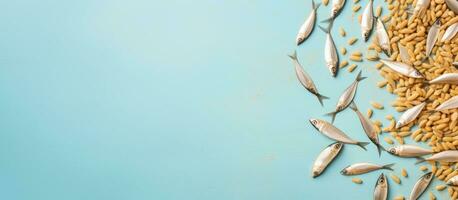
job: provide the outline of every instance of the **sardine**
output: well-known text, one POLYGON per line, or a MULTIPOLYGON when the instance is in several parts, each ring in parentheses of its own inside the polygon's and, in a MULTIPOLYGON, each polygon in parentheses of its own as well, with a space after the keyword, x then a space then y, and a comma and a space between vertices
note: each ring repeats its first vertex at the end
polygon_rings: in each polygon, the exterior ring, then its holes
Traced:
POLYGON ((407 47, 406 49, 402 44, 398 43, 399 53, 400 57, 402 61, 403 62, 410 65, 411 63, 410 59, 411 59, 408 53, 407 47))
POLYGON ((447 100, 440 105, 434 110, 436 111, 442 111, 450 109, 458 108, 458 96, 455 96, 447 100))
POLYGON ((324 50, 324 56, 326 64, 332 76, 334 77, 337 75, 338 69, 339 60, 336 47, 333 39, 330 32, 333 24, 333 21, 331 21, 327 29, 322 28, 324 27, 319 26, 326 34, 326 40, 324 50))
POLYGON ((448 7, 449 8, 456 14, 458 14, 458 1, 454 0, 445 0, 446 3, 448 7))
POLYGON ((426 149, 418 146, 405 144, 403 145, 402 145, 391 147, 388 150, 389 153, 396 156, 403 157, 408 157, 406 158, 413 157, 418 157, 430 154, 434 153, 433 152, 431 149, 426 149))
POLYGON ((446 150, 448 151, 443 151, 435 154, 427 158, 416 158, 418 159, 417 164, 425 161, 429 161, 448 162, 458 162, 458 150, 446 150))
POLYGON ((456 175, 454 176, 447 181, 446 184, 449 186, 458 186, 458 175, 456 175))
POLYGON ((380 59, 381 62, 394 71, 400 74, 408 77, 417 78, 424 78, 424 77, 420 72, 410 65, 405 63, 395 61, 391 61, 386 59, 380 59))
POLYGON ((379 142, 378 134, 376 129, 375 129, 374 125, 371 120, 370 120, 363 114, 359 111, 355 103, 353 101, 350 105, 350 108, 356 113, 363 128, 366 134, 372 143, 376 145, 379 156, 381 155, 381 150, 383 149, 384 151, 384 148, 379 142))
POLYGON ((311 93, 317 97, 321 105, 323 105, 323 99, 329 99, 329 98, 325 96, 320 94, 317 89, 312 79, 309 75, 303 68, 299 62, 297 58, 297 53, 296 51, 292 54, 294 55, 289 55, 289 56, 293 61, 295 68, 296 75, 299 81, 303 86, 306 89, 311 93))
POLYGON ((384 165, 380 165, 369 163, 358 163, 347 166, 341 172, 342 175, 358 175, 374 171, 376 170, 385 169, 393 171, 393 169, 391 168, 394 164, 395 163, 384 165))
POLYGON ((427 188, 431 182, 433 176, 432 172, 428 172, 419 178, 419 179, 415 184, 410 195, 410 200, 417 200, 423 193, 427 188))
POLYGON ((450 40, 455 36, 458 31, 458 22, 457 22, 453 24, 448 27, 443 35, 442 39, 441 37, 441 42, 445 42, 446 40, 450 40))
POLYGON ((343 110, 348 107, 353 100, 357 90, 358 83, 366 78, 361 76, 361 71, 360 71, 357 76, 354 82, 348 87, 345 90, 339 98, 338 102, 337 103, 335 111, 325 114, 328 115, 332 116, 332 122, 334 122, 336 115, 343 110))
POLYGON ((327 19, 322 21, 323 22, 329 22, 335 19, 340 13, 345 4, 346 0, 332 0, 331 17, 327 19))
POLYGON ((373 27, 374 18, 373 13, 373 0, 369 0, 369 2, 366 6, 362 14, 361 27, 361 31, 362 37, 366 43, 368 40, 373 27))
POLYGON ((445 73, 447 74, 443 74, 428 82, 430 84, 458 84, 458 73, 445 73))
POLYGON ((313 30, 314 28, 315 23, 316 15, 317 10, 321 3, 315 4, 314 0, 312 0, 312 10, 311 12, 305 21, 300 28, 298 33, 297 36, 296 41, 297 45, 299 45, 303 43, 309 36, 313 30))
POLYGON ((314 163, 312 169, 312 174, 313 178, 317 177, 322 174, 327 167, 339 154, 343 148, 344 144, 339 142, 335 142, 335 143, 329 145, 319 154, 314 163))
POLYGON ((378 42, 380 46, 387 56, 391 55, 391 51, 390 42, 389 36, 383 23, 378 17, 376 20, 376 36, 378 40, 378 42))
POLYGON ((415 17, 419 17, 422 18, 426 12, 426 11, 430 4, 430 0, 417 0, 414 8, 413 13, 409 20, 409 25, 411 21, 412 22, 415 17))
POLYGON ((423 102, 405 111, 401 116, 396 124, 396 129, 398 129, 407 124, 411 122, 416 119, 426 105, 426 102, 423 102))
POLYGON ((437 19, 431 27, 428 33, 426 43, 426 57, 429 57, 434 46, 437 40, 439 34, 439 30, 441 25, 441 23, 439 19, 437 19))
POLYGON ((386 200, 388 195, 388 189, 389 187, 388 182, 386 179, 385 175, 382 173, 377 180, 377 182, 375 186, 374 193, 374 200, 386 200))
POLYGON ((365 146, 369 143, 367 142, 360 142, 353 139, 346 135, 346 134, 330 123, 326 121, 318 119, 309 119, 310 123, 321 133, 329 138, 334 140, 338 142, 341 142, 347 144, 351 144, 360 146, 362 149, 366 150, 365 146))

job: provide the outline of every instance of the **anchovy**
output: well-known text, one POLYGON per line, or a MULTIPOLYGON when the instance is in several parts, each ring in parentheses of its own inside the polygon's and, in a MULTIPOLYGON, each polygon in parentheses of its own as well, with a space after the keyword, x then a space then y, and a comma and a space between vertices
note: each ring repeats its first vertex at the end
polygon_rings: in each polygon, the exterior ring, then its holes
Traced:
POLYGON ((347 166, 341 172, 342 175, 358 175, 374 171, 376 170, 385 169, 393 171, 393 169, 391 168, 394 164, 395 163, 384 165, 380 165, 369 163, 358 163, 347 166))
POLYGON ((381 155, 381 150, 383 149, 384 151, 384 148, 379 142, 378 134, 376 129, 375 128, 373 123, 364 115, 359 111, 355 103, 353 102, 350 104, 350 108, 356 113, 365 132, 368 137, 371 141, 372 143, 376 145, 379 156, 381 155))
POLYGON ((441 42, 445 42, 444 41, 452 39, 456 34, 458 31, 458 22, 457 22, 453 24, 448 27, 443 35, 442 39, 441 37, 441 42))
POLYGON ((335 143, 329 145, 319 154, 314 163, 312 169, 312 174, 313 178, 317 177, 322 174, 327 167, 339 154, 343 148, 344 144, 339 142, 335 142, 335 143))
POLYGON ((443 74, 428 82, 430 84, 458 84, 458 73, 445 73, 447 74, 443 74))
POLYGON ((373 0, 369 0, 369 2, 366 6, 364 10, 362 15, 361 26, 361 33, 363 38, 366 43, 368 40, 373 27, 374 18, 373 13, 373 0))
POLYGON ((418 146, 405 144, 403 145, 402 145, 391 147, 388 150, 389 153, 400 157, 418 157, 430 154, 434 153, 433 152, 431 149, 426 149, 418 146))
POLYGON ((424 78, 424 77, 420 72, 410 65, 409 65, 405 63, 395 61, 391 61, 386 59, 380 59, 381 62, 394 71, 400 74, 408 77, 417 78, 424 78))
POLYGON ((433 177, 432 172, 428 172, 419 178, 419 179, 415 184, 410 195, 410 200, 417 200, 423 193, 429 185, 430 184, 433 177))
POLYGON ((400 57, 402 61, 403 62, 409 64, 411 64, 410 60, 410 56, 409 56, 407 48, 405 48, 402 44, 398 43, 399 53, 400 57))
POLYGON ((323 22, 329 22, 335 19, 340 13, 345 4, 346 1, 344 0, 333 0, 332 3, 331 14, 330 18, 327 19, 322 21, 323 22))
POLYGON ((322 28, 324 27, 319 26, 321 30, 323 30, 326 34, 326 40, 324 50, 324 56, 326 64, 332 76, 334 77, 337 75, 338 69, 339 60, 336 47, 333 39, 330 32, 333 24, 333 21, 331 21, 327 29, 322 28))
POLYGON ((435 109, 435 111, 442 111, 450 109, 458 108, 458 96, 455 96, 451 98, 444 102, 435 109))
POLYGON ((298 33, 297 36, 296 41, 297 45, 299 45, 303 43, 310 35, 311 32, 313 31, 315 23, 316 15, 317 10, 321 3, 315 4, 314 0, 312 0, 312 10, 311 12, 305 21, 300 28, 298 33))
POLYGON ((437 19, 431 27, 428 33, 426 43, 426 57, 429 57, 434 46, 437 40, 441 23, 439 19, 437 19))
POLYGON ((409 21, 412 22, 414 18, 418 16, 419 17, 423 17, 426 11, 430 4, 430 0, 418 0, 415 5, 413 13, 409 21))
POLYGON ((376 18, 376 35, 380 46, 387 56, 391 55, 391 51, 390 42, 389 36, 383 23, 379 18, 376 18))
POLYGON ((311 93, 317 97, 321 105, 323 105, 323 99, 329 99, 329 98, 319 93, 312 79, 306 71, 305 73, 305 71, 299 62, 297 58, 297 53, 296 51, 292 54, 294 55, 289 55, 289 56, 293 61, 295 68, 296 75, 299 81, 303 86, 306 89, 311 93))
POLYGON ((446 151, 443 151, 435 154, 427 158, 416 158, 418 159, 417 164, 425 161, 429 161, 448 162, 458 162, 458 150, 450 150, 446 151))
POLYGON ((336 115, 343 110, 348 107, 353 100, 357 90, 358 83, 366 78, 367 77, 362 77, 361 72, 360 70, 354 82, 348 87, 345 90, 340 97, 337 103, 335 111, 325 114, 328 115, 332 116, 332 122, 334 122, 336 115))
POLYGON ((388 195, 388 189, 389 187, 388 182, 386 179, 385 175, 382 173, 377 180, 377 182, 375 186, 374 193, 374 200, 386 200, 388 195))
POLYGON ((454 176, 447 181, 446 184, 449 186, 458 186, 458 175, 456 175, 454 176))
POLYGON ((407 124, 411 122, 416 119, 426 105, 426 102, 423 102, 405 111, 401 116, 396 124, 396 129, 398 129, 407 124))
POLYGON ((456 14, 458 14, 458 1, 454 0, 445 0, 446 3, 448 7, 449 8, 456 14))
POLYGON ((365 142, 360 142, 353 139, 352 139, 343 132, 336 127, 334 126, 330 123, 326 121, 318 119, 309 119, 310 123, 321 133, 329 138, 334 140, 340 142, 347 144, 351 144, 360 146, 362 149, 366 150, 365 146, 369 143, 365 142))

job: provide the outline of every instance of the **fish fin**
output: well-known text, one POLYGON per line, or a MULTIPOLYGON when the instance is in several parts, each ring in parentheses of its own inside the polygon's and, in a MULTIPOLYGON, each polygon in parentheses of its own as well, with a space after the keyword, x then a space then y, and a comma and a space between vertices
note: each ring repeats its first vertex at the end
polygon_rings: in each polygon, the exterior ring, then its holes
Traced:
POLYGON ((292 55, 288 55, 291 59, 296 60, 297 60, 297 51, 294 51, 292 55))
POLYGON ((339 111, 333 111, 335 112, 326 113, 325 115, 333 117, 332 118, 331 124, 332 123, 335 121, 336 115, 337 115, 339 111))
POLYGON ((358 74, 356 78, 357 83, 358 82, 363 80, 367 78, 368 77, 362 77, 362 69, 358 74))
POLYGON ((352 110, 357 111, 358 111, 358 109, 355 103, 353 102, 355 101, 352 101, 349 106, 352 110))
POLYGON ((319 25, 318 27, 323 31, 323 32, 328 33, 326 29, 319 25))
POLYGON ((312 6, 313 10, 316 10, 320 7, 321 3, 316 3, 314 2, 316 1, 312 0, 312 6))
POLYGON ((382 169, 385 169, 393 171, 392 166, 396 164, 394 163, 390 163, 392 164, 389 164, 382 166, 382 169))
POLYGON ((357 144, 355 145, 357 145, 366 151, 367 151, 366 147, 364 146, 366 146, 370 143, 368 142, 357 142, 357 144))
POLYGON ((331 17, 327 19, 321 21, 321 23, 329 23, 333 21, 334 19, 334 17, 331 17))
POLYGON ((414 163, 417 164, 427 161, 423 158, 421 157, 416 157, 417 161, 414 163))
POLYGON ((318 98, 319 103, 323 106, 323 100, 325 99, 329 99, 329 97, 322 95, 318 93, 314 95, 318 98))

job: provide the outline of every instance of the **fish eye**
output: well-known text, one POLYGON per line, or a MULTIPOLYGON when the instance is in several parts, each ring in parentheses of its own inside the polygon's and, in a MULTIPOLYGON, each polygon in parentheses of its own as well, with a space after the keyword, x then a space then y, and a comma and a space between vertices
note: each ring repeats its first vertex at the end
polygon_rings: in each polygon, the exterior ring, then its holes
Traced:
POLYGON ((380 180, 380 183, 384 183, 384 179, 383 176, 380 180))
POLYGON ((389 151, 390 153, 395 154, 396 152, 397 151, 393 148, 392 147, 389 151))
POLYGON ((335 150, 336 149, 340 148, 341 144, 339 143, 338 142, 335 146, 335 150))
POLYGON ((311 120, 312 124, 315 125, 317 124, 317 120, 311 120))
POLYGON ((431 174, 427 174, 426 177, 428 180, 431 176, 431 174))

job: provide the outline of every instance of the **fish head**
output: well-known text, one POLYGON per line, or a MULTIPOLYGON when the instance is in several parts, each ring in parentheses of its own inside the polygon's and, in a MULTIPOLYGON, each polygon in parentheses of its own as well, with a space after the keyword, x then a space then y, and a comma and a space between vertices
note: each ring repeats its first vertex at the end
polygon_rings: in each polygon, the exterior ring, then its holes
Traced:
POLYGON ((340 172, 342 175, 348 175, 348 173, 347 168, 342 169, 340 172))
POLYGON ((313 119, 309 119, 309 121, 315 128, 319 128, 318 127, 320 123, 318 119, 312 118, 313 119))
POLYGON ((414 70, 412 73, 412 76, 418 78, 424 78, 424 75, 420 72, 418 70, 414 70))
POLYGON ((396 147, 391 147, 388 149, 388 153, 392 154, 393 155, 398 155, 396 147))
POLYGON ((312 174, 312 178, 315 178, 319 176, 321 174, 317 171, 313 171, 312 174))
POLYGON ((336 77, 337 73, 337 66, 333 65, 332 67, 331 65, 329 69, 333 77, 336 77))
POLYGON ((367 42, 369 38, 370 32, 370 30, 365 30, 367 31, 363 31, 362 36, 363 37, 365 42, 367 42))
POLYGON ((377 181, 376 186, 379 186, 386 187, 387 183, 385 175, 382 173, 379 177, 377 181))
POLYGON ((432 172, 427 172, 429 173, 424 174, 421 178, 422 181, 426 183, 430 182, 433 177, 433 176, 432 172))
POLYGON ((296 43, 298 46, 302 44, 305 40, 306 39, 302 36, 299 36, 298 38, 297 36, 296 43))

